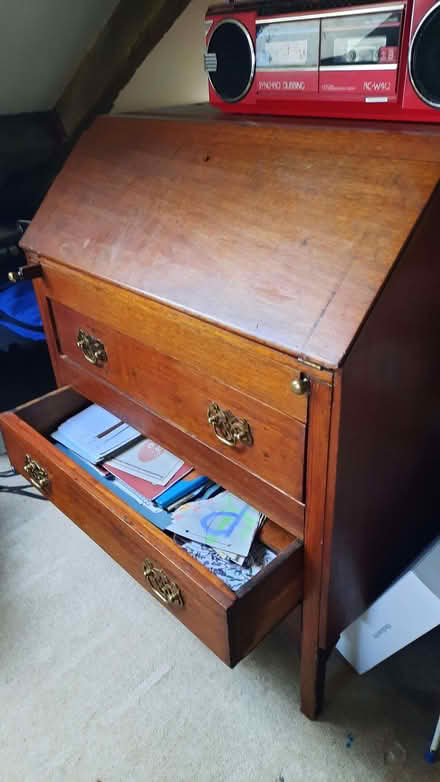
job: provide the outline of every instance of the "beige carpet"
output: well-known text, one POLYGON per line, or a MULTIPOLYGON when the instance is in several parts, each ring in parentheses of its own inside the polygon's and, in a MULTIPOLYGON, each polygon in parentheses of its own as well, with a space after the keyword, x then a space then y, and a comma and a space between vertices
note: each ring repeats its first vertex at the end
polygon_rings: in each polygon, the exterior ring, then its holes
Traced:
MULTIPOLYGON (((298 710, 298 654, 294 619, 278 628, 234 672, 228 669, 90 540, 49 503, 0 494, 0 641, 1 669, 0 782, 220 782, 325 782, 392 780, 398 782, 440 780, 440 768, 427 766, 422 757, 440 707, 440 631, 430 634, 362 678, 357 676, 339 655, 333 654, 329 668, 326 709, 320 721, 312 724, 298 710)), ((9 466, 5 456, 0 457, 0 470, 9 466)))

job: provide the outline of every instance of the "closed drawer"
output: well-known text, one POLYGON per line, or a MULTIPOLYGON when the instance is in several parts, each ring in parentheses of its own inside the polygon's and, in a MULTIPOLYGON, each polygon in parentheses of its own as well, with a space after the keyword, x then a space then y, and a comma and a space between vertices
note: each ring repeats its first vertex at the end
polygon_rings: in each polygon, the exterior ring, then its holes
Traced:
POLYGON ((262 402, 214 378, 204 375, 185 363, 145 345, 88 316, 53 301, 51 307, 59 354, 67 357, 75 364, 93 373, 97 381, 105 380, 123 392, 250 472, 299 501, 303 501, 305 434, 305 425, 262 402), (209 423, 208 408, 211 413, 209 423))
MULTIPOLYGON (((32 477, 49 499, 107 552, 226 663, 232 667, 254 647, 269 630, 293 609, 303 597, 303 552, 301 542, 287 535, 277 530, 276 541, 283 540, 277 557, 255 577, 235 593, 175 543, 169 535, 156 528, 58 450, 48 439, 48 434, 64 420, 85 406, 88 401, 70 388, 64 388, 1 416, 0 423, 11 462, 26 478, 32 477)), ((267 527, 265 538, 270 541, 267 527)))

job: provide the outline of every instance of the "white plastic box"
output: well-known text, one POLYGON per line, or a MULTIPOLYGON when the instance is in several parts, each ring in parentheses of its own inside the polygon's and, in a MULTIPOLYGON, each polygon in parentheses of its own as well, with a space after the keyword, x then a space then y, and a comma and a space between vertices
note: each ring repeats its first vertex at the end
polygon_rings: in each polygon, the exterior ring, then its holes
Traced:
POLYGON ((372 606, 343 632, 336 648, 361 675, 430 630, 440 624, 440 536, 402 575, 398 580, 375 601, 372 606))

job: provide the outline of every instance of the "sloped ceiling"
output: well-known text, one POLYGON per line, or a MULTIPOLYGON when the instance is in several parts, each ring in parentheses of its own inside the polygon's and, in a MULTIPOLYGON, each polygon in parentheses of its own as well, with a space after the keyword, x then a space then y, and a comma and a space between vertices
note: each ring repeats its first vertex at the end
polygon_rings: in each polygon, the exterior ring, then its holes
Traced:
POLYGON ((0 0, 0 114, 40 111, 52 108, 87 50, 94 40, 117 4, 118 0, 0 0))
POLYGON ((207 8, 215 0, 193 0, 145 60, 119 95, 113 108, 113 112, 134 112, 156 107, 208 101, 208 80, 203 68, 203 53, 205 49, 205 26, 204 19, 207 8))

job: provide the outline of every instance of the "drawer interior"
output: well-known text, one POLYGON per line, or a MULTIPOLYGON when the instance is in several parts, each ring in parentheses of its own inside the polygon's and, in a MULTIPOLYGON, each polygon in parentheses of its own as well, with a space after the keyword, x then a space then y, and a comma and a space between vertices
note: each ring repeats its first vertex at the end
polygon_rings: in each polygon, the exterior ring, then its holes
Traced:
MULTIPOLYGON (((51 441, 51 433, 62 423, 91 404, 90 401, 70 387, 46 395, 16 409, 15 414, 22 420, 44 437, 51 441)), ((275 524, 268 518, 258 535, 260 541, 272 551, 280 553, 295 541, 300 545, 301 541, 275 524)), ((112 493, 113 487, 111 481, 103 485, 112 493)), ((146 518, 146 523, 153 523, 146 518)), ((164 534, 168 534, 165 529, 164 534)))
POLYGON ((66 357, 61 356, 58 361, 57 370, 58 385, 74 387, 84 398, 92 400, 133 426, 147 436, 181 458, 193 464, 204 474, 209 476, 249 503, 252 507, 257 507, 280 526, 300 539, 304 538, 305 505, 264 481, 260 476, 247 470, 224 454, 202 443, 199 439, 125 394, 117 387, 95 377, 94 373, 76 365, 66 357))
MULTIPOLYGON (((215 614, 214 629, 209 631, 200 627, 200 619, 194 611, 178 617, 231 666, 245 655, 269 630, 302 600, 303 542, 267 519, 259 534, 259 541, 271 552, 271 561, 235 591, 186 551, 168 530, 160 530, 150 520, 115 496, 110 483, 99 485, 96 479, 82 471, 51 442, 50 436, 57 426, 90 404, 89 400, 68 386, 1 416, 1 424, 11 461, 16 468, 27 477, 23 467, 28 453, 46 470, 49 488, 48 497, 142 583, 142 576, 136 563, 135 573, 131 560, 127 567, 125 547, 133 551, 134 539, 142 555, 150 555, 149 545, 153 547, 152 559, 160 562, 165 559, 168 569, 182 581, 192 576, 187 590, 199 590, 197 597, 197 610, 206 609, 200 602, 200 589, 211 600, 206 608, 210 618, 215 614), (114 517, 110 541, 104 530, 104 516, 95 509, 95 499, 103 504, 109 517, 114 517), (113 541, 117 524, 117 542, 113 541), (221 623, 216 613, 217 609, 222 617, 221 623), (92 520, 99 514, 98 523, 92 520)), ((175 606, 169 606, 174 613, 175 606)))

